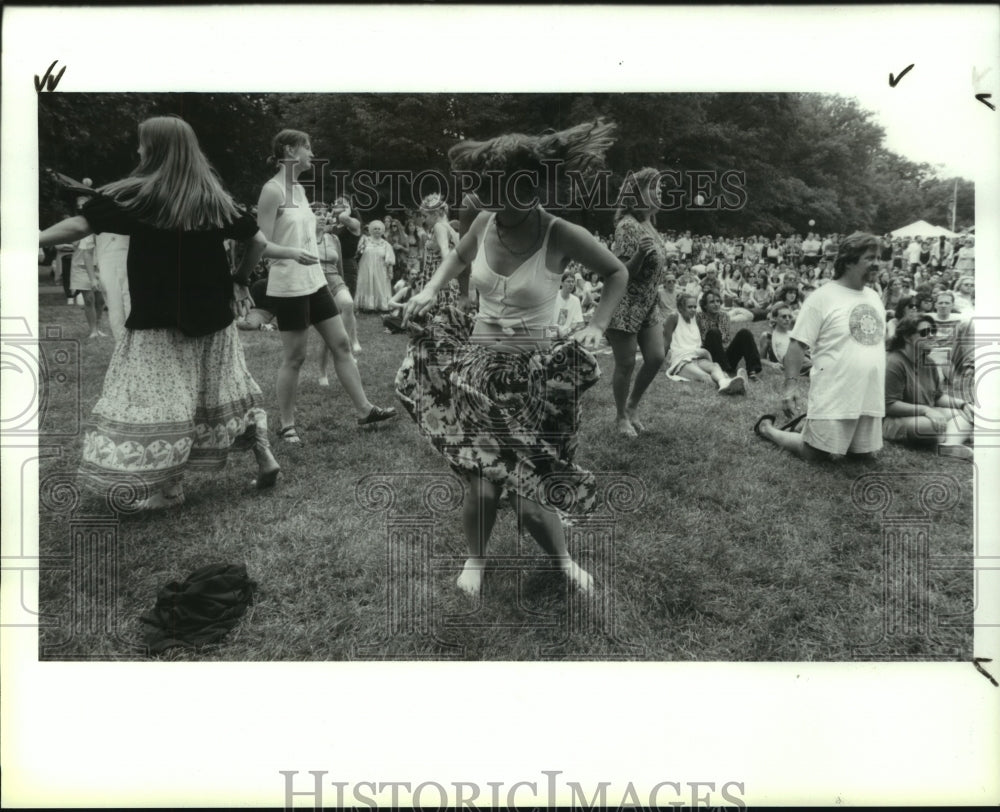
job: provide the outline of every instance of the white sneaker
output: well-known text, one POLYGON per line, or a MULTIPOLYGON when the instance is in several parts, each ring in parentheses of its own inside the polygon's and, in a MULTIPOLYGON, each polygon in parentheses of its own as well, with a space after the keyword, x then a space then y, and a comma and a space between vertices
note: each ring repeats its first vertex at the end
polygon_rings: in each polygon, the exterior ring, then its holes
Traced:
POLYGON ((67 305, 71 305, 75 304, 75 301, 73 297, 69 297, 68 299, 67 297, 66 303, 67 305))
POLYGON ((328 376, 323 376, 318 378, 318 385, 322 387, 329 387, 329 380, 328 376))

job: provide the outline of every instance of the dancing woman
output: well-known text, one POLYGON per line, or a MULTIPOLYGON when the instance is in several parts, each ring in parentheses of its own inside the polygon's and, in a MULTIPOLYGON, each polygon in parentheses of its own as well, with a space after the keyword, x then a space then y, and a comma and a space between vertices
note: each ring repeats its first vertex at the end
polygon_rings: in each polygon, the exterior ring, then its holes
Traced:
MULTIPOLYGON (((284 354, 277 378, 277 391, 281 421, 280 438, 291 444, 302 443, 295 426, 295 403, 300 369, 305 359, 309 326, 315 328, 333 356, 336 375, 351 399, 358 416, 358 424, 364 426, 395 417, 395 409, 375 406, 367 399, 341 315, 318 260, 304 267, 289 259, 280 259, 271 264, 268 279, 267 295, 277 318, 284 354)), ((263 185, 258 204, 258 225, 266 238, 291 246, 314 257, 317 253, 316 220, 302 187, 297 181, 300 174, 312 167, 312 152, 309 136, 303 132, 287 129, 277 134, 272 143, 272 159, 278 168, 276 174, 263 185)))
MULTIPOLYGON (((424 287, 442 263, 444 257, 448 255, 459 241, 459 234, 449 221, 449 208, 445 200, 438 194, 432 194, 425 197, 422 201, 420 210, 428 236, 424 243, 421 261, 419 287, 424 287)), ((458 280, 452 279, 441 292, 437 301, 438 306, 445 307, 456 303, 460 294, 458 280)))
POLYGON ((626 293, 614 312, 606 335, 614 354, 615 363, 612 384, 617 412, 616 427, 620 434, 633 438, 645 428, 636 415, 640 399, 657 374, 665 358, 662 311, 659 305, 659 288, 662 284, 666 263, 666 253, 663 241, 653 223, 653 214, 660 204, 659 172, 652 168, 644 168, 631 175, 632 186, 621 199, 635 201, 634 205, 621 207, 616 214, 615 251, 628 270, 629 280, 626 293), (637 346, 641 352, 643 361, 630 392, 637 346))
POLYGON ((479 291, 480 311, 475 319, 458 307, 441 308, 410 347, 396 378, 397 395, 431 442, 467 483, 462 519, 470 552, 457 586, 472 596, 480 594, 487 544, 495 521, 499 498, 506 491, 526 528, 579 589, 590 590, 592 578, 569 557, 561 515, 582 514, 595 508, 596 492, 594 476, 573 463, 579 407, 578 395, 597 381, 601 370, 589 349, 596 347, 625 288, 628 274, 621 262, 582 228, 555 217, 538 205, 538 184, 543 162, 560 161, 563 168, 585 170, 602 160, 613 126, 599 122, 541 136, 505 135, 484 142, 464 141, 449 150, 453 169, 499 172, 502 180, 498 213, 481 212, 423 289, 407 302, 403 319, 419 318, 430 311, 439 292, 471 265, 471 284, 479 291), (606 281, 603 299, 588 324, 571 339, 551 341, 547 330, 563 272, 572 259, 597 272, 606 281), (570 495, 562 502, 550 485, 556 481, 570 495))
POLYGON ((224 190, 187 123, 176 117, 155 117, 138 125, 139 165, 127 178, 109 184, 83 206, 81 213, 41 232, 41 245, 55 245, 105 231, 129 236, 127 270, 131 307, 122 340, 117 343, 108 368, 101 396, 93 411, 93 427, 86 431, 81 472, 85 486, 101 491, 136 477, 149 495, 139 504, 141 509, 158 509, 183 504, 182 474, 187 470, 212 470, 224 467, 230 450, 253 450, 258 464, 257 488, 273 486, 280 471, 268 444, 266 412, 260 407, 261 391, 247 369, 233 311, 244 316, 251 302, 246 282, 268 244, 250 215, 239 210, 224 190), (242 263, 232 278, 223 243, 229 237, 247 244, 242 263))

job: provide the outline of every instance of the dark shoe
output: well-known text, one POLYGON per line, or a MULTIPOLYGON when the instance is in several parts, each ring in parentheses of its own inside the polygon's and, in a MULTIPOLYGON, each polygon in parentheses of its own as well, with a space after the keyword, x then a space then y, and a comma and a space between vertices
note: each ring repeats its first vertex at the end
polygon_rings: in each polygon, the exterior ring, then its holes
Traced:
POLYGON ((301 445, 302 441, 297 433, 294 425, 283 428, 277 432, 278 437, 286 443, 294 445, 301 445))
POLYGON ((753 428, 754 433, 759 437, 763 439, 769 439, 764 436, 761 430, 762 425, 769 420, 773 424, 777 419, 775 415, 771 414, 765 414, 758 419, 753 428))
POLYGON ((804 412, 803 414, 797 416, 787 423, 785 425, 781 426, 781 430, 786 431, 794 431, 806 416, 804 412))
POLYGON ((358 418, 357 422, 359 426, 363 426, 372 425, 379 422, 394 418, 397 414, 395 409, 391 407, 385 408, 374 406, 364 418, 358 418))

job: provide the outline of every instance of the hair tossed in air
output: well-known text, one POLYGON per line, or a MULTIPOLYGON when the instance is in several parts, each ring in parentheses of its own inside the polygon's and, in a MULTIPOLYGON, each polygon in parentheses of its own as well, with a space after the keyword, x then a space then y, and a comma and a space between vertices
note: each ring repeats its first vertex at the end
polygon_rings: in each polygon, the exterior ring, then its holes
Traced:
POLYGON ((483 172, 487 170, 498 170, 506 174, 518 171, 541 172, 544 166, 543 161, 559 161, 564 170, 586 172, 602 167, 607 149, 614 143, 612 135, 617 125, 613 123, 600 119, 556 132, 548 132, 535 136, 518 133, 505 134, 484 141, 466 140, 455 145, 447 152, 452 169, 483 172))
POLYGON ((879 244, 878 238, 870 233, 854 232, 840 241, 837 254, 834 263, 834 279, 840 278, 845 272, 848 265, 852 265, 859 261, 866 251, 872 248, 878 248, 879 244))
POLYGON ((190 125, 175 115, 147 119, 139 125, 138 134, 142 154, 139 164, 128 177, 105 185, 99 192, 112 198, 141 221, 160 229, 196 230, 222 226, 236 219, 240 213, 204 154, 190 125))

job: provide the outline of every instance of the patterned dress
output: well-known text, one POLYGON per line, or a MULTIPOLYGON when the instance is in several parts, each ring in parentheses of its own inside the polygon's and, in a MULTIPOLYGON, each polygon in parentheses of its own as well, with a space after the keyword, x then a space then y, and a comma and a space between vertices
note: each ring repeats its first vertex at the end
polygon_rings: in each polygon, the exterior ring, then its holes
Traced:
POLYGON ((647 255, 638 272, 630 273, 626 291, 611 318, 609 328, 635 334, 644 328, 661 324, 664 318, 659 305, 658 287, 662 283, 666 266, 666 251, 661 236, 645 228, 631 215, 625 215, 617 223, 615 235, 615 254, 626 264, 639 249, 639 241, 648 235, 655 238, 656 250, 647 255))
POLYGON ((421 327, 414 326, 406 356, 396 376, 395 387, 400 400, 425 437, 458 474, 477 474, 511 492, 556 509, 565 519, 590 513, 596 508, 596 481, 594 475, 573 462, 577 447, 576 429, 581 415, 580 395, 600 379, 600 369, 594 356, 573 340, 556 340, 551 346, 527 344, 520 352, 495 351, 471 338, 475 317, 455 307, 443 307, 421 327))

